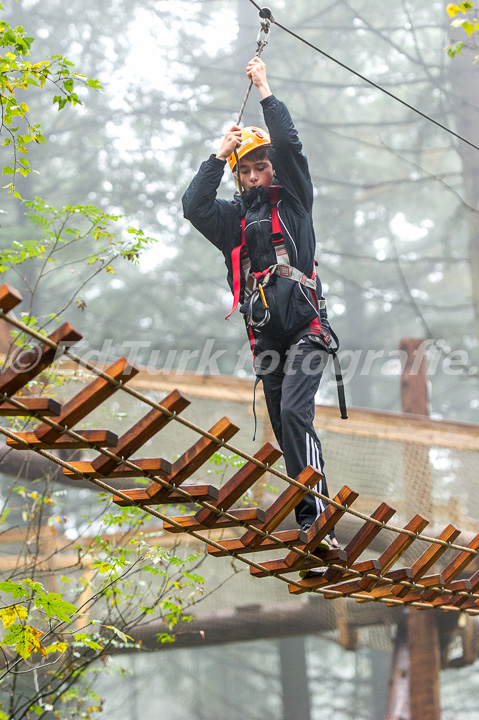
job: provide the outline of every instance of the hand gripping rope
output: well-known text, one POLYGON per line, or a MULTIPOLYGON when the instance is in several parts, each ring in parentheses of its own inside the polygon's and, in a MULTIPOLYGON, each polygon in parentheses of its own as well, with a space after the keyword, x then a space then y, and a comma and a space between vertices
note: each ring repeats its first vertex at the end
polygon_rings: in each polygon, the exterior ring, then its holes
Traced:
MULTIPOLYGON (((266 7, 260 10, 259 14, 261 25, 257 38, 257 49, 255 55, 256 57, 260 57, 263 50, 269 41, 269 34, 271 22, 275 22, 270 9, 266 7)), ((238 126, 241 121, 251 90, 253 84, 253 80, 250 80, 236 123, 238 126)), ((236 167, 235 176, 237 188, 242 195, 243 192, 243 187, 241 183, 239 169, 239 160, 236 148, 234 152, 236 160, 236 167)))

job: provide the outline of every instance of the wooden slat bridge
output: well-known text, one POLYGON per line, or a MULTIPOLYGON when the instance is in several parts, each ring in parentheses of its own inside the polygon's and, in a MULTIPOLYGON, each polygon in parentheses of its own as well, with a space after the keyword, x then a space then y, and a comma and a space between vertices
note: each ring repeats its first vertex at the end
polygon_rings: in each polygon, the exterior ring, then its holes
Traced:
POLYGON ((384 501, 369 517, 351 508, 359 494, 345 485, 331 501, 314 490, 322 474, 310 465, 294 480, 274 467, 282 452, 268 442, 252 457, 228 442, 240 429, 227 418, 222 418, 206 431, 181 416, 190 403, 178 390, 174 390, 158 404, 127 385, 128 381, 139 372, 122 357, 103 371, 72 353, 72 347, 82 335, 66 322, 46 338, 8 314, 22 299, 18 291, 6 284, 0 287, 0 318, 38 342, 14 355, 0 377, 0 415, 30 417, 39 421, 31 432, 15 432, 0 426, 10 448, 38 453, 60 466, 70 479, 83 479, 112 494, 114 503, 120 506, 133 505, 162 520, 166 532, 190 534, 205 543, 211 556, 233 556, 249 566, 253 577, 274 577, 288 584, 290 594, 316 592, 329 599, 351 597, 360 602, 379 601, 391 606, 405 605, 422 609, 435 608, 450 612, 479 613, 479 569, 466 576, 466 572, 479 554, 479 533, 466 547, 455 543, 461 531, 450 524, 435 537, 423 535, 429 520, 417 513, 403 528, 389 524, 395 509, 384 501), (52 363, 64 354, 94 374, 94 379, 63 405, 53 399, 28 395, 28 384, 43 373, 52 363), (125 392, 149 406, 149 411, 120 437, 109 430, 75 430, 76 425, 117 391, 125 392), (178 422, 196 432, 200 438, 173 463, 163 458, 131 458, 154 436, 171 422, 178 422), (226 448, 247 461, 221 488, 193 481, 193 476, 219 448, 226 448), (277 529, 307 492, 322 499, 328 507, 307 532, 277 529), (286 488, 267 509, 233 506, 268 472, 286 482, 286 488), (361 519, 362 525, 344 549, 318 550, 320 543, 347 512, 361 519), (66 462, 53 454, 50 450, 92 448, 99 454, 91 461, 66 462), (361 559, 374 539, 385 530, 395 532, 395 538, 377 559, 361 559), (124 477, 148 478, 150 485, 123 491, 109 483, 124 477), (193 504, 201 506, 193 514, 167 515, 153 506, 193 504), (420 541, 426 548, 409 567, 396 567, 407 550, 420 541), (207 533, 231 527, 243 528, 244 533, 236 539, 214 540, 207 533), (251 559, 251 554, 282 550, 283 558, 259 561, 251 559), (303 578, 297 576, 298 571, 319 569, 323 571, 303 578), (442 557, 441 570, 434 572, 434 567, 442 557))

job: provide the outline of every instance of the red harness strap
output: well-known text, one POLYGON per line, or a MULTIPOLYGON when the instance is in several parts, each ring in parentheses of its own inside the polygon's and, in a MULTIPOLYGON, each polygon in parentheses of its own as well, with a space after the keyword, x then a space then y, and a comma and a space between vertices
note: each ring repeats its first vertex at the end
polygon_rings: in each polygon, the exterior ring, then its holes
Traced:
POLYGON ((225 319, 228 319, 237 307, 239 302, 241 283, 241 262, 240 262, 242 250, 247 248, 245 234, 245 228, 246 218, 241 218, 242 234, 242 243, 233 249, 231 256, 232 263, 233 285, 234 296, 232 308, 225 319))
MULTIPOLYGON (((280 186, 270 186, 269 190, 271 206, 272 238, 277 260, 280 261, 283 255, 286 263, 290 264, 285 246, 278 214, 278 198, 280 186)), ((242 233, 242 244, 234 248, 231 254, 233 281, 233 293, 234 295, 232 308, 225 319, 228 319, 238 306, 241 286, 241 255, 244 250, 247 254, 247 247, 245 233, 245 227, 246 221, 244 217, 241 219, 242 233)), ((258 280, 269 272, 269 268, 260 273, 253 273, 258 280)))

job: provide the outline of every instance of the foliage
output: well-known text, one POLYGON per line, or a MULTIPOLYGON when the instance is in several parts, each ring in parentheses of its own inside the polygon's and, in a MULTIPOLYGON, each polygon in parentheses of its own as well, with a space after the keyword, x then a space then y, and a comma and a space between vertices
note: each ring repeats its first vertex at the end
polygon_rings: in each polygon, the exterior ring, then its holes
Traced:
MULTIPOLYGON (((175 549, 167 550, 155 544, 150 529, 152 518, 133 508, 124 508, 111 513, 108 499, 99 498, 100 508, 93 518, 85 518, 83 535, 73 542, 60 532, 64 522, 63 493, 55 490, 49 478, 31 493, 20 487, 18 492, 10 492, 8 500, 15 518, 22 512, 26 522, 25 537, 37 536, 24 560, 20 551, 17 570, 0 581, 0 619, 5 630, 0 645, 4 660, 0 676, 0 698, 11 717, 22 719, 53 710, 56 717, 74 717, 83 693, 72 692, 74 684, 85 684, 88 673, 94 672, 96 661, 112 653, 142 647, 133 638, 135 628, 146 620, 162 619, 164 630, 158 633, 158 642, 174 642, 177 625, 191 620, 190 607, 201 597, 203 580, 197 569, 203 557, 197 554, 182 556, 175 549), (15 692, 17 674, 21 671, 35 671, 37 677, 36 688, 26 695, 15 692), (51 567, 57 567, 60 561, 64 574, 53 582, 59 589, 52 589, 51 567)), ((102 705, 94 703, 88 717, 102 705)), ((14 532, 14 525, 5 533, 14 532)))
MULTIPOLYGON (((31 142, 38 143, 46 142, 39 123, 31 121, 29 105, 20 99, 24 95, 30 94, 33 88, 42 89, 46 86, 54 85, 53 103, 61 110, 68 104, 73 106, 81 104, 77 89, 78 84, 99 90, 101 86, 98 81, 74 71, 74 64, 61 55, 55 55, 33 62, 29 59, 34 38, 26 34, 25 29, 20 25, 13 27, 2 19, 0 23, 0 47, 3 53, 0 57, 0 105, 1 109, 0 134, 7 135, 2 145, 10 150, 10 163, 3 167, 3 175, 13 176, 12 181, 3 186, 17 198, 21 197, 16 185, 15 174, 19 173, 25 177, 32 171, 28 160, 24 156, 28 154, 27 144, 31 142)), ((0 12, 5 9, 0 3, 0 12)))
MULTIPOLYGON (((146 619, 163 620, 164 632, 159 633, 159 642, 174 642, 177 624, 192 619, 188 609, 201 596, 203 579, 196 571, 202 557, 156 548, 145 528, 150 518, 130 508, 112 514, 104 498, 93 519, 84 517, 82 531, 75 544, 61 530, 65 522, 62 492, 55 489, 54 470, 38 478, 36 490, 29 491, 18 477, 3 485, 0 518, 3 540, 8 541, 20 526, 25 530, 15 542, 18 556, 14 571, 3 570, 0 585, 0 620, 3 626, 0 650, 4 658, 0 674, 0 716, 19 719, 44 716, 89 718, 101 711, 102 702, 85 685, 87 672, 94 672, 95 662, 114 652, 141 647, 130 634, 146 619), (30 688, 19 691, 18 678, 32 673, 35 679, 30 688), (60 581, 56 568, 61 557, 65 574, 60 581)), ((24 203, 25 216, 35 228, 20 227, 14 234, 13 242, 0 246, 0 274, 15 277, 29 304, 22 319, 42 332, 75 302, 80 311, 88 307, 82 291, 97 275, 114 276, 117 260, 138 264, 140 253, 151 239, 140 229, 126 223, 123 214, 103 210, 92 204, 64 204, 60 208, 37 197, 24 203), (53 293, 64 302, 54 313, 45 314, 44 296, 53 293)), ((62 111, 66 105, 81 105, 77 85, 99 89, 101 84, 73 70, 73 64, 58 53, 36 63, 28 60, 33 40, 21 26, 0 21, 0 44, 5 51, 0 67, 2 117, 1 132, 8 134, 3 144, 12 152, 12 161, 2 172, 14 178, 6 187, 18 201, 21 197, 15 179, 17 172, 25 179, 31 171, 29 162, 18 154, 26 155, 28 142, 43 143, 45 139, 31 117, 29 105, 19 99, 25 92, 54 85, 53 103, 62 111)), ((54 395, 61 382, 54 373, 44 372, 40 381, 30 383, 36 394, 54 395)), ((28 430, 30 422, 17 418, 10 423, 17 430, 28 430)), ((14 334, 12 347, 29 343, 28 335, 14 334)))
POLYGON ((41 321, 40 327, 56 319, 73 303, 83 312, 88 304, 81 294, 90 282, 100 274, 115 275, 117 261, 126 260, 133 264, 138 264, 141 251, 154 241, 140 229, 125 224, 123 216, 104 212, 93 205, 67 205, 57 209, 40 198, 25 202, 28 218, 35 228, 24 239, 14 240, 11 245, 0 251, 0 275, 9 272, 16 277, 15 284, 28 301, 29 309, 23 313, 23 321, 35 326, 41 321), (33 310, 43 305, 42 298, 53 292, 63 305, 56 311, 42 318, 37 314, 33 316, 33 310))
MULTIPOLYGON (((451 23, 451 28, 461 28, 470 36, 479 31, 479 22, 477 18, 473 17, 474 5, 470 0, 465 0, 467 1, 457 4, 451 3, 447 5, 447 11, 450 17, 456 18, 451 23), (465 18, 459 17, 455 17, 460 13, 467 16, 465 18)), ((457 54, 462 54, 462 50, 464 46, 464 41, 457 41, 447 47, 447 52, 450 57, 453 57, 457 54)))

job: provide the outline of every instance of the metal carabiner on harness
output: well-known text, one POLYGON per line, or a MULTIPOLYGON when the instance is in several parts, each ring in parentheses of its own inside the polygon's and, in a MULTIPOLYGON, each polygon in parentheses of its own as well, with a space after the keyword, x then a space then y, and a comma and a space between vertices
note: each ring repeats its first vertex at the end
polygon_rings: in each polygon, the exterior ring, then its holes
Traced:
POLYGON ((259 282, 251 293, 247 301, 247 310, 245 314, 247 326, 254 329, 259 329, 268 323, 270 319, 270 312, 269 308, 262 284, 259 282), (259 298, 261 298, 264 314, 262 318, 256 321, 253 319, 254 305, 259 298))

